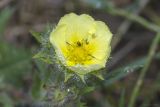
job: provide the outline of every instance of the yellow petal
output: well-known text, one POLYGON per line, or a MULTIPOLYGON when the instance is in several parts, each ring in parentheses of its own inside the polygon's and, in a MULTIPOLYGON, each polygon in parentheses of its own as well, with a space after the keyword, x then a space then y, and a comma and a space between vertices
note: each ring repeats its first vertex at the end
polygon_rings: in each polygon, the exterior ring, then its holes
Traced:
POLYGON ((100 21, 96 21, 90 16, 86 14, 79 15, 73 14, 75 13, 70 13, 61 18, 55 30, 51 33, 50 37, 50 41, 55 49, 57 55, 59 60, 68 68, 73 71, 81 75, 100 69, 104 67, 106 62, 109 57, 111 49, 110 44, 112 36, 112 34, 109 29, 105 23, 100 21))

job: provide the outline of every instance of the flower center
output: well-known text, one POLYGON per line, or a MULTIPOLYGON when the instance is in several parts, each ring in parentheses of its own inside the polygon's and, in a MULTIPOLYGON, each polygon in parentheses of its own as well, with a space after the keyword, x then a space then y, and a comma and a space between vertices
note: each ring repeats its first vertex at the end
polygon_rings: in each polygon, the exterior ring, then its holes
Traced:
POLYGON ((67 65, 73 66, 77 64, 85 65, 90 63, 92 59, 96 58, 92 55, 95 50, 95 46, 92 42, 91 44, 88 39, 79 40, 77 39, 72 40, 74 41, 67 42, 66 40, 67 54, 65 55, 67 60, 67 65))

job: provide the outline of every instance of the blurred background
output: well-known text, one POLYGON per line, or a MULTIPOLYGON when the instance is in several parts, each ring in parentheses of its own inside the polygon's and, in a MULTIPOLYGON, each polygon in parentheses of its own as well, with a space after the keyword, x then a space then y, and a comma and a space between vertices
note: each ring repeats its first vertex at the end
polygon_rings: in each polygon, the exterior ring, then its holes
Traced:
MULTIPOLYGON (((33 100, 31 94, 33 83, 34 83, 35 65, 32 58, 34 54, 38 51, 40 45, 30 33, 31 30, 39 32, 43 31, 47 25, 47 24, 56 25, 61 17, 68 13, 73 12, 80 14, 85 13, 90 15, 97 20, 104 21, 109 27, 114 35, 113 34, 112 47, 112 53, 108 63, 107 64, 107 73, 114 72, 118 75, 116 78, 112 78, 112 75, 106 76, 104 81, 100 84, 99 88, 92 92, 84 96, 83 100, 88 107, 127 107, 133 91, 144 64, 148 61, 146 59, 153 40, 156 35, 155 30, 151 28, 153 25, 158 28, 160 24, 160 5, 159 0, 0 0, 0 107, 31 107, 33 100), (138 17, 127 17, 123 11, 127 12, 134 15, 139 16, 145 19, 149 24, 141 24, 141 22, 136 21, 138 17), (113 79, 110 83, 106 80, 109 78, 113 79)), ((145 73, 145 77, 140 79, 144 82, 143 83, 138 94, 135 107, 160 107, 160 41, 157 46, 158 48, 149 67, 145 73)))

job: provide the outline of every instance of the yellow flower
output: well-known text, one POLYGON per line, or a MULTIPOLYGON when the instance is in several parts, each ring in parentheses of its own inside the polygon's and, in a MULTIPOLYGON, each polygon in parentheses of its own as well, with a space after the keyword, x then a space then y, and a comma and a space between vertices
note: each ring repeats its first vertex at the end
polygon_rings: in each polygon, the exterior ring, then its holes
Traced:
POLYGON ((50 37, 50 41, 55 49, 56 55, 62 64, 66 66, 70 70, 82 75, 105 67, 106 62, 109 57, 111 49, 110 44, 112 36, 112 34, 107 26, 104 22, 100 21, 96 21, 90 16, 86 14, 79 15, 73 14, 75 13, 70 13, 61 18, 56 28, 51 32, 50 37))

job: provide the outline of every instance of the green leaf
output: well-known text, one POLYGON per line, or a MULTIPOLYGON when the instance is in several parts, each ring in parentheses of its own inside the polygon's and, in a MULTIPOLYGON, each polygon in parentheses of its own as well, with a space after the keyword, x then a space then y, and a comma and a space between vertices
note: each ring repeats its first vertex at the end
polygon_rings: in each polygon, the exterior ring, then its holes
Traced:
POLYGON ((5 28, 7 23, 13 12, 14 11, 9 8, 6 8, 0 12, 0 37, 2 33, 3 35, 3 32, 5 28))
POLYGON ((59 102, 59 101, 63 101, 67 95, 67 92, 57 89, 54 91, 54 99, 59 102))
POLYGON ((26 75, 27 72, 28 74, 30 70, 31 72, 31 55, 29 51, 30 50, 19 48, 15 48, 15 47, 10 45, 3 42, 1 42, 0 49, 0 75, 4 77, 5 78, 5 82, 15 85, 16 87, 21 85, 23 84, 21 80, 23 79, 24 75, 26 75))
MULTIPOLYGON (((27 71, 29 71, 30 67, 30 62, 31 56, 28 50, 26 49, 20 48, 16 48, 13 46, 4 42, 2 38, 0 37, 0 41, 1 45, 0 46, 0 75, 4 77, 5 78, 5 82, 11 83, 17 86, 19 86, 21 82, 22 76, 27 71)), ((0 14, 0 35, 1 37, 7 22, 11 16, 13 12, 14 11, 9 8, 5 8, 7 9, 2 10, 0 14)))
POLYGON ((75 107, 87 107, 86 104, 86 103, 80 101, 80 98, 76 100, 78 101, 75 102, 75 107))
POLYGON ((41 80, 45 83, 43 84, 47 83, 51 75, 51 71, 48 69, 48 65, 46 63, 36 60, 34 61, 39 75, 41 80))
POLYGON ((144 64, 146 60, 146 56, 145 58, 141 58, 136 60, 129 64, 119 68, 115 70, 110 72, 111 73, 108 73, 104 82, 105 85, 107 86, 111 84, 124 77, 132 72, 133 72, 142 67, 143 67, 144 64))
POLYGON ((91 87, 87 86, 85 87, 80 91, 81 95, 88 93, 92 91, 94 91, 95 87, 91 87))
POLYGON ((73 73, 69 73, 69 71, 67 72, 65 72, 65 78, 64 82, 67 82, 70 78, 74 76, 74 74, 73 73))
POLYGON ((14 107, 12 99, 5 93, 0 93, 0 102, 3 106, 4 107, 14 107))
POLYGON ((36 70, 35 75, 34 73, 34 78, 31 92, 32 96, 35 100, 41 100, 45 97, 46 93, 45 88, 43 87, 46 83, 47 85, 48 80, 50 79, 51 73, 48 69, 48 67, 46 63, 36 60, 34 62, 36 70))
POLYGON ((138 69, 142 67, 143 66, 137 65, 139 66, 131 67, 133 66, 123 67, 111 72, 112 73, 107 74, 106 78, 104 82, 105 85, 107 86, 111 84, 124 77, 130 73, 137 70, 138 69))
POLYGON ((42 37, 41 33, 33 31, 32 29, 30 32, 36 40, 40 43, 42 43, 42 37))
POLYGON ((101 72, 100 71, 96 71, 92 73, 92 74, 101 80, 104 80, 104 78, 101 72))
POLYGON ((49 36, 51 31, 50 30, 52 29, 47 27, 48 29, 41 33, 35 32, 32 31, 33 36, 36 38, 37 38, 37 40, 41 43, 42 47, 40 51, 35 55, 34 54, 33 58, 39 59, 44 62, 49 64, 53 64, 55 57, 55 53, 53 48, 50 42, 49 41, 49 36))
POLYGON ((48 64, 53 64, 55 61, 55 52, 51 43, 50 42, 49 38, 50 36, 51 31, 52 33, 53 27, 49 25, 48 25, 43 32, 38 33, 38 32, 31 31, 31 33, 37 40, 38 41, 41 43, 41 48, 39 52, 35 55, 34 54, 33 58, 38 59, 48 64))
POLYGON ((82 75, 77 73, 77 74, 80 78, 84 84, 86 84, 85 77, 85 75, 82 75))
POLYGON ((42 50, 37 53, 37 54, 33 56, 33 58, 38 59, 39 59, 44 62, 49 64, 53 64, 54 57, 53 59, 54 55, 55 54, 51 55, 50 54, 50 53, 48 49, 42 49, 42 50))
POLYGON ((121 95, 119 103, 119 107, 125 107, 125 89, 123 89, 121 93, 121 95))
MULTIPOLYGON (((137 58, 139 59, 135 60, 132 62, 128 64, 117 69, 113 71, 112 71, 106 75, 104 83, 104 85, 108 86, 109 85, 126 76, 131 73, 135 71, 138 71, 139 68, 142 68, 146 61, 147 57, 146 55, 145 57, 137 58)), ((155 58, 159 58, 158 57, 160 54, 160 53, 157 53, 155 56, 155 58)))
POLYGON ((40 75, 36 72, 34 75, 34 80, 33 81, 32 88, 31 93, 32 91, 32 97, 37 100, 38 99, 42 99, 44 97, 45 93, 43 89, 44 83, 39 76, 40 75))

